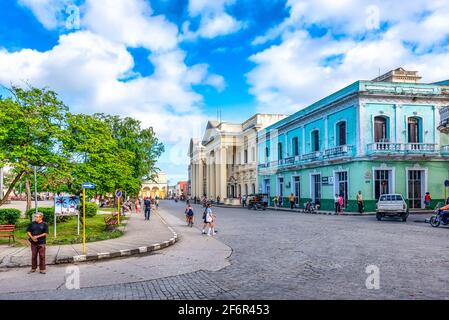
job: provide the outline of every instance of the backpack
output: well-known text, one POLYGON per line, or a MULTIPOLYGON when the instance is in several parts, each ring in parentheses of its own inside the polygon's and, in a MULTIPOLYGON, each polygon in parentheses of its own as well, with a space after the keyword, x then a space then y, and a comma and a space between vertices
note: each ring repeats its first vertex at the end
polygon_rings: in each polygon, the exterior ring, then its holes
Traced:
POLYGON ((207 207, 206 209, 203 213, 203 218, 202 216, 203 220, 206 219, 207 211, 207 207))
POLYGON ((194 215, 193 209, 191 208, 190 207, 187 213, 187 215, 192 216, 194 215))

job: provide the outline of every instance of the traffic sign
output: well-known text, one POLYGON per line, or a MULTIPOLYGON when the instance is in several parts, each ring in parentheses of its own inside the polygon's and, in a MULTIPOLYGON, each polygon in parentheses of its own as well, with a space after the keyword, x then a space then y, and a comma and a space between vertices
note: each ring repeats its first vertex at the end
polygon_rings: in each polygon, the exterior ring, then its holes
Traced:
POLYGON ((95 189, 95 187, 94 183, 86 182, 82 184, 82 188, 85 189, 95 189))
POLYGON ((119 198, 122 196, 122 191, 121 190, 117 190, 116 193, 116 197, 119 198))

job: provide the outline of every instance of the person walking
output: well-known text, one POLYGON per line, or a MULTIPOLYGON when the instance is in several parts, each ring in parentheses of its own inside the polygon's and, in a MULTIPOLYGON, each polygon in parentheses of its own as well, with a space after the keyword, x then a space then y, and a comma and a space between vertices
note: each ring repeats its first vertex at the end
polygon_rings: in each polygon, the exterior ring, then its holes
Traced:
POLYGON ((362 192, 359 190, 356 196, 356 199, 358 207, 358 211, 360 214, 363 213, 363 199, 362 192))
POLYGON ((338 214, 340 211, 339 198, 338 194, 335 194, 334 199, 335 210, 335 214, 338 214))
POLYGON ((207 214, 206 215, 206 221, 208 221, 209 225, 209 229, 207 234, 208 236, 212 236, 216 234, 215 227, 216 220, 216 216, 214 212, 212 210, 210 205, 208 209, 209 209, 207 214))
POLYGON ((278 208, 279 200, 278 196, 275 196, 273 200, 275 209, 277 210, 278 208))
POLYGON ((151 209, 151 200, 147 198, 144 200, 145 220, 149 220, 150 219, 151 209))
POLYGON ((295 197, 293 193, 292 192, 289 198, 290 205, 290 209, 293 210, 295 205, 295 197))
POLYGON ((39 255, 39 269, 41 274, 45 274, 46 272, 45 253, 46 255, 46 238, 48 235, 48 227, 47 223, 43 221, 43 213, 37 212, 34 216, 34 221, 29 224, 26 231, 29 238, 31 244, 32 260, 32 265, 30 273, 36 272, 37 268, 37 260, 39 255))
POLYGON ((425 205, 425 209, 429 208, 430 206, 431 197, 429 192, 426 192, 425 194, 424 201, 425 205))
POLYGON ((156 206, 156 210, 158 210, 159 206, 159 197, 157 197, 155 201, 156 206))
POLYGON ((187 225, 189 225, 191 220, 192 226, 194 223, 194 213, 193 208, 189 201, 187 201, 187 206, 185 211, 186 217, 186 221, 187 225))
POLYGON ((247 195, 243 195, 242 200, 242 207, 246 207, 247 195))
POLYGON ((338 199, 339 205, 339 212, 342 213, 344 209, 344 201, 343 196, 341 193, 338 199))
POLYGON ((212 220, 212 214, 211 205, 212 204, 208 203, 206 205, 206 208, 203 214, 203 219, 204 223, 203 225, 202 234, 206 234, 206 228, 209 227, 209 231, 212 220))

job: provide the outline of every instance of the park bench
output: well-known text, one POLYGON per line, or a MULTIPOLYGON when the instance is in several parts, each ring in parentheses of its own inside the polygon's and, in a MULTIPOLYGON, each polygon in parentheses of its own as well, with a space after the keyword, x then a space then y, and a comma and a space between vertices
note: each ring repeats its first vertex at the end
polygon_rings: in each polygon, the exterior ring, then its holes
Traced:
POLYGON ((118 225, 118 214, 116 213, 114 213, 110 216, 105 216, 104 219, 106 226, 109 229, 113 228, 118 225))
POLYGON ((15 243, 14 230, 15 232, 15 225, 0 225, 0 237, 8 237, 9 243, 10 246, 11 242, 11 237, 15 243))

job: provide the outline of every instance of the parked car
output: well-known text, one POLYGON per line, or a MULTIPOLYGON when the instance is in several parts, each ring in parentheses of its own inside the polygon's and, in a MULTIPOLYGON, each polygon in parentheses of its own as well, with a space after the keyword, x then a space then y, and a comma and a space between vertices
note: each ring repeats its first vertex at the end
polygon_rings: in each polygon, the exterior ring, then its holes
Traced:
POLYGON ((377 202, 376 214, 376 218, 380 221, 384 217, 400 217, 405 223, 409 215, 409 209, 406 203, 401 194, 382 194, 377 202))

